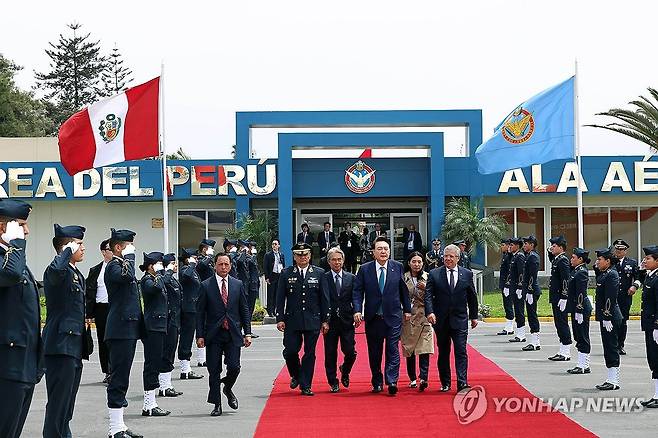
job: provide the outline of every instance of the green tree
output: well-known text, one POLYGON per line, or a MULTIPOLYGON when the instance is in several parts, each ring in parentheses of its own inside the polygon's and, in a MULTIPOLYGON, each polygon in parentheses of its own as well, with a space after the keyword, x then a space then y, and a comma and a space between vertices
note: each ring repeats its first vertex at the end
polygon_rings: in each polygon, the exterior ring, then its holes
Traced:
POLYGON ((227 238, 248 240, 252 240, 256 242, 256 246, 259 251, 257 256, 258 260, 258 266, 262 267, 263 258, 264 254, 270 247, 272 239, 276 237, 276 233, 278 228, 278 220, 265 212, 259 212, 251 215, 241 215, 237 220, 234 228, 226 230, 225 234, 227 238))
POLYGON ((633 110, 614 108, 605 112, 599 113, 596 115, 612 117, 618 121, 602 125, 592 124, 587 126, 605 129, 626 135, 647 144, 654 152, 658 152, 658 90, 651 88, 647 88, 653 100, 643 96, 639 96, 639 100, 634 100, 628 103, 636 108, 633 110))
POLYGON ((167 160, 189 160, 192 158, 181 148, 183 147, 179 147, 174 153, 168 154, 167 155, 167 160))
POLYGON ((108 57, 106 69, 102 73, 102 78, 104 89, 104 94, 107 96, 111 96, 121 92, 133 81, 132 72, 130 69, 123 65, 124 61, 118 49, 115 45, 112 51, 108 57))
POLYGON ((20 90, 16 85, 14 81, 15 74, 23 68, 0 54, 0 137, 25 137, 44 136, 53 130, 53 123, 47 115, 45 105, 40 101, 34 98, 33 93, 20 90))
POLYGON ((494 215, 483 217, 480 216, 481 206, 479 202, 471 203, 468 198, 452 198, 446 206, 445 221, 443 228, 443 235, 446 242, 451 242, 460 239, 465 240, 470 253, 474 253, 477 244, 485 244, 497 247, 500 241, 508 232, 508 225, 503 217, 498 215, 494 215))
POLYGON ((100 54, 100 42, 90 40, 90 34, 79 35, 79 30, 83 26, 75 22, 67 26, 72 32, 73 36, 65 36, 61 33, 56 43, 49 42, 50 49, 44 50, 50 59, 50 71, 45 73, 34 72, 38 87, 44 94, 44 98, 52 104, 48 109, 58 128, 64 120, 84 106, 92 103, 104 97, 101 76, 107 65, 106 58, 100 54))

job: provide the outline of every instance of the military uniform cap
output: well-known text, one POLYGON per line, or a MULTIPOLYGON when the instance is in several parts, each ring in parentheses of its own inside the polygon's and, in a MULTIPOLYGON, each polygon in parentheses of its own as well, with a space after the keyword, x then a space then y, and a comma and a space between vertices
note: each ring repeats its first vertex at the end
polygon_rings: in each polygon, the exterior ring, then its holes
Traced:
POLYGON ((18 219, 27 220, 28 217, 32 208, 32 206, 24 201, 11 199, 0 199, 0 216, 1 216, 13 219, 18 219))
POLYGON ((183 260, 196 255, 196 249, 192 248, 182 248, 181 251, 180 260, 183 260))
POLYGON ((292 249, 293 253, 300 255, 302 255, 307 252, 311 252, 312 248, 309 244, 302 242, 296 243, 298 244, 293 245, 292 249))
POLYGON ((643 247, 644 254, 648 256, 649 255, 655 256, 658 257, 658 246, 656 245, 651 245, 649 246, 643 247))
POLYGON ((509 244, 511 243, 511 239, 510 238, 500 239, 500 244, 509 244))
POLYGON ((133 242, 136 235, 136 233, 132 231, 128 230, 117 230, 113 228, 111 228, 111 240, 121 241, 126 242, 133 242))
POLYGON ((432 241, 432 243, 441 243, 441 239, 437 238, 434 238, 432 241))
POLYGON ((577 247, 573 249, 573 254, 583 259, 585 263, 589 263, 591 260, 589 257, 589 251, 586 250, 578 247, 577 247))
POLYGON ((523 239, 519 237, 513 237, 509 239, 509 240, 511 244, 520 245, 523 243, 523 239))
POLYGON ((464 244, 465 245, 466 243, 464 239, 459 239, 461 240, 454 241, 453 244, 456 245, 460 245, 464 244))
POLYGON ((622 239, 618 239, 613 242, 614 249, 627 250, 630 246, 627 242, 622 239))
POLYGON ((237 241, 238 240, 225 238, 223 244, 224 249, 225 249, 230 245, 236 246, 237 245, 237 241))
POLYGON ((162 260, 164 265, 168 265, 170 263, 175 261, 176 260, 176 256, 174 253, 171 253, 164 255, 162 260))
POLYGON ((143 264, 139 266, 139 269, 144 272, 147 270, 148 266, 153 265, 158 262, 162 262, 164 255, 162 252, 151 252, 149 253, 143 253, 143 264))
POLYGON ((216 241, 211 239, 203 239, 200 244, 203 245, 210 246, 208 247, 213 247, 216 245, 216 241))
POLYGON ((551 244, 560 245, 565 245, 568 243, 563 235, 558 235, 560 236, 555 236, 549 239, 549 241, 551 244))
POLYGON ((61 227, 59 224, 54 224, 54 229, 55 237, 60 238, 73 238, 82 240, 84 237, 84 232, 86 231, 85 227, 74 225, 61 227))
POLYGON ((613 259, 614 255, 611 249, 612 248, 600 248, 602 249, 597 249, 596 252, 597 257, 602 257, 608 259, 613 259))
POLYGON ((522 239, 524 243, 527 242, 533 243, 535 246, 538 243, 536 238, 534 235, 531 235, 527 236, 522 238, 522 239))

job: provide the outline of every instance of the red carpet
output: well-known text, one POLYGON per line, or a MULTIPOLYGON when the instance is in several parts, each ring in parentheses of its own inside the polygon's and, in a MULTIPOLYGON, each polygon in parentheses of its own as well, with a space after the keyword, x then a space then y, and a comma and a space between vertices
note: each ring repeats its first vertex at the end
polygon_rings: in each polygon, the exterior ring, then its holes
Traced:
MULTIPOLYGON (((530 436, 535 437, 561 435, 570 437, 595 436, 560 412, 548 412, 546 408, 529 412, 528 406, 536 406, 539 400, 494 363, 469 346, 469 382, 474 388, 463 402, 461 412, 465 424, 461 424, 453 406, 456 390, 440 394, 436 364, 436 354, 431 356, 430 387, 423 393, 408 387, 404 357, 402 361, 398 394, 394 398, 385 393, 371 394, 370 376, 365 335, 361 334, 357 336, 358 357, 351 375, 350 389, 342 388, 338 394, 330 394, 323 366, 324 359, 322 340, 318 342, 316 366, 313 387, 315 397, 302 397, 298 390, 289 390, 289 378, 285 366, 278 376, 255 431, 255 437, 353 437, 452 436, 530 436), (527 397, 525 411, 520 411, 516 401, 508 403, 509 410, 502 408, 496 413, 495 397, 498 401, 506 397, 527 397), (477 385, 483 386, 486 397, 477 398, 481 393, 477 385)), ((453 389, 456 383, 453 375, 453 389)))

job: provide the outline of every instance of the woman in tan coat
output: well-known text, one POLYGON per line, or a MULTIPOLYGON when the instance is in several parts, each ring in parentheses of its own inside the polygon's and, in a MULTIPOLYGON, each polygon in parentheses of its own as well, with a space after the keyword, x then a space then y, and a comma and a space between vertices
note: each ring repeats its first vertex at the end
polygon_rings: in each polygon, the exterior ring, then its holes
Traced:
POLYGON ((434 353, 434 342, 432 328, 426 317, 424 304, 425 286, 428 274, 423 269, 423 256, 415 250, 409 256, 406 263, 406 272, 404 278, 407 285, 412 306, 412 316, 410 320, 403 323, 401 340, 403 349, 403 354, 406 358, 407 372, 411 382, 409 386, 413 388, 418 386, 419 391, 423 391, 428 387, 429 355, 434 353), (418 358, 420 383, 417 386, 416 362, 416 354, 418 358))

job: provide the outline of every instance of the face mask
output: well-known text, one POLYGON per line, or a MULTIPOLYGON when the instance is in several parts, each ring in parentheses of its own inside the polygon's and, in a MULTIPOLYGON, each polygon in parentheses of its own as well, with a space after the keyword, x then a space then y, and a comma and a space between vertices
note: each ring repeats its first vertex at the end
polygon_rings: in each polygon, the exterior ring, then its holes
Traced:
POLYGON ((254 255, 258 254, 257 253, 257 249, 255 248, 254 248, 251 250, 251 254, 254 255))
POLYGON ((230 250, 230 254, 231 253, 237 252, 237 248, 236 247, 232 247, 230 250))

